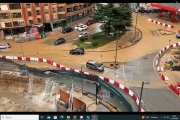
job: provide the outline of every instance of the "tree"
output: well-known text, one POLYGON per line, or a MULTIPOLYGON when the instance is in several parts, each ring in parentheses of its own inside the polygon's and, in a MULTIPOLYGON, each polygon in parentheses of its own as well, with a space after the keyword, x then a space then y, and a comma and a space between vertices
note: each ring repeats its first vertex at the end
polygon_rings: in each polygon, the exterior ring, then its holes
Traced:
POLYGON ((126 4, 122 5, 116 5, 112 3, 109 3, 106 5, 99 4, 98 3, 97 8, 94 15, 93 14, 93 19, 98 22, 103 22, 102 26, 101 27, 102 30, 106 33, 108 34, 106 35, 110 35, 110 32, 113 32, 122 31, 122 32, 127 30, 127 26, 128 27, 132 26, 132 19, 130 7, 126 7, 130 5, 126 4))

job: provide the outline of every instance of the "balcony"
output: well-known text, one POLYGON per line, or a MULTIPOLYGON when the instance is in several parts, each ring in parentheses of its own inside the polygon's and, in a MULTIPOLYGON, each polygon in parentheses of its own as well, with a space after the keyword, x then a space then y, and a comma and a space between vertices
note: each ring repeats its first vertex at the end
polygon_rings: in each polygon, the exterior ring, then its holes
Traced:
POLYGON ((64 19, 64 14, 58 14, 58 18, 60 19, 64 19))
POLYGON ((57 10, 59 12, 65 12, 65 9, 62 7, 58 7, 57 10))
POLYGON ((16 27, 19 27, 24 26, 24 21, 16 21, 14 23, 13 21, 13 25, 16 27))
POLYGON ((6 23, 5 22, 5 27, 12 27, 12 23, 10 22, 6 23))
POLYGON ((22 14, 20 13, 14 13, 12 14, 13 18, 22 18, 22 14))
POLYGON ((53 8, 53 13, 57 12, 57 8, 53 8))
POLYGON ((39 7, 39 3, 35 3, 35 6, 38 7, 39 7))
POLYGON ((10 10, 19 9, 21 9, 20 3, 12 3, 14 4, 9 4, 9 6, 10 10))
POLYGON ((0 13, 0 19, 8 19, 12 18, 11 14, 9 13, 0 13))
POLYGON ((67 12, 73 12, 74 11, 74 7, 70 8, 67 8, 67 12))
POLYGON ((27 3, 29 4, 26 4, 26 8, 31 8, 31 4, 27 3))

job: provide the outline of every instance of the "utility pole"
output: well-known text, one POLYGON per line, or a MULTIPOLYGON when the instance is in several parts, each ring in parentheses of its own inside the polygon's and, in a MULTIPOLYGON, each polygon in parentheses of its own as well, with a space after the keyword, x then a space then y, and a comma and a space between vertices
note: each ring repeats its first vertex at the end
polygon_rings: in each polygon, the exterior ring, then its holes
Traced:
POLYGON ((150 82, 148 81, 142 81, 141 91, 140 94, 140 98, 138 108, 138 112, 141 112, 141 108, 140 108, 142 96, 143 88, 144 88, 144 84, 150 84, 150 82))
POLYGON ((85 66, 81 66, 81 71, 80 75, 81 79, 81 85, 82 89, 81 87, 82 93, 83 95, 83 82, 82 73, 83 75, 82 71, 83 73, 82 68, 85 66))
POLYGON ((136 32, 137 26, 138 16, 138 12, 137 10, 136 19, 135 30, 133 42, 134 43, 136 39, 136 32))
POLYGON ((27 76, 27 71, 26 60, 24 58, 25 58, 24 53, 23 47, 21 42, 22 40, 22 35, 20 33, 20 42, 21 50, 23 57, 24 61, 23 59, 23 61, 26 74, 27 76))

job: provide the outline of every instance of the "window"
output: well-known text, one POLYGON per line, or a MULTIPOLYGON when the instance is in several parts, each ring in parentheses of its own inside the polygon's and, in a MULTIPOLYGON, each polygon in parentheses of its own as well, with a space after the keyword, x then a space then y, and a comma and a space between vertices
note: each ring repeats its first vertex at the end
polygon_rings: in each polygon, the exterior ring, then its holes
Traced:
POLYGON ((12 23, 10 22, 6 23, 5 22, 5 27, 12 27, 12 23))
POLYGON ((24 22, 22 21, 16 21, 12 23, 14 24, 12 25, 17 26, 24 26, 24 22))
POLYGON ((27 8, 31 8, 31 4, 27 3, 26 6, 27 8))
POLYGON ((13 18, 21 18, 22 16, 22 14, 20 13, 14 13, 12 14, 13 18))
POLYGON ((0 13, 0 19, 6 19, 11 18, 11 14, 5 13, 0 13))
POLYGON ((75 6, 74 9, 75 10, 79 10, 81 8, 79 6, 75 6))
POLYGON ((44 3, 44 6, 48 6, 49 4, 48 3, 44 3))
POLYGON ((50 19, 50 17, 48 16, 46 16, 46 21, 49 21, 50 19))
POLYGON ((64 18, 64 14, 59 14, 58 17, 59 19, 63 19, 64 18))
POLYGON ((40 10, 36 10, 36 14, 39 15, 40 15, 40 10))
POLYGON ((67 12, 73 12, 74 10, 74 8, 67 8, 67 12))
POLYGON ((13 4, 9 4, 9 6, 10 10, 17 9, 21 9, 20 3, 11 3, 13 4))
POLYGON ((58 7, 57 11, 58 9, 58 12, 64 12, 65 11, 64 7, 58 7))
POLYGON ((57 20, 58 16, 57 18, 57 15, 53 15, 53 19, 56 20, 57 20))
POLYGON ((30 10, 28 13, 28 16, 32 16, 32 14, 30 10))
POLYGON ((48 14, 49 12, 49 10, 47 9, 45 9, 45 14, 48 14))
POLYGON ((53 12, 57 12, 57 8, 53 8, 53 12))
POLYGON ((29 20, 29 24, 32 25, 33 24, 33 20, 29 20))
POLYGON ((36 19, 38 20, 38 23, 42 23, 42 19, 40 18, 36 19))
POLYGON ((39 7, 39 3, 35 3, 35 6, 38 7, 39 7))

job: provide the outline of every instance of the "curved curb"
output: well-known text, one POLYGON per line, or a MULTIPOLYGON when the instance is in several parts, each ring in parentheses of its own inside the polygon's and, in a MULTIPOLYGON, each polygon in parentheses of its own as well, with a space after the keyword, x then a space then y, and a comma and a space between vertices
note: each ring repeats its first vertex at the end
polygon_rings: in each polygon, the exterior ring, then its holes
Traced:
POLYGON ((160 25, 164 27, 173 28, 176 26, 168 24, 161 22, 159 22, 159 21, 148 18, 148 22, 149 21, 156 24, 160 25))
MULTIPOLYGON (((85 74, 90 76, 94 76, 95 75, 87 72, 86 72, 78 70, 72 68, 68 68, 64 66, 54 62, 53 60, 50 60, 42 58, 27 57, 13 56, 4 56, 0 55, 0 58, 4 59, 15 60, 24 61, 28 61, 39 62, 46 63, 55 67, 63 71, 67 71, 76 72, 80 74, 85 74)), ((139 100, 137 96, 128 88, 122 84, 106 77, 98 76, 103 82, 109 83, 113 85, 118 88, 122 89, 125 93, 131 96, 134 101, 135 101, 138 106, 139 104, 139 100)), ((141 103, 140 108, 141 112, 144 112, 144 108, 143 110, 142 105, 141 103)))
MULTIPOLYGON (((163 70, 163 67, 160 66, 160 61, 163 55, 169 50, 175 47, 180 46, 180 42, 177 43, 173 44, 172 44, 165 47, 160 51, 159 52, 156 56, 155 58, 155 62, 156 68, 158 72, 163 72, 164 68, 163 70)), ((176 95, 180 96, 180 90, 176 89, 178 88, 173 85, 174 84, 169 83, 171 84, 167 84, 167 81, 170 79, 162 73, 160 73, 161 78, 166 84, 168 88, 169 86, 170 90, 172 90, 176 95)))
MULTIPOLYGON (((138 28, 136 26, 136 29, 140 32, 141 36, 140 35, 139 39, 135 40, 138 41, 133 44, 122 48, 118 48, 117 50, 119 50, 127 48, 132 46, 136 44, 142 39, 143 35, 142 31, 138 28)), ((115 51, 117 49, 113 49, 109 50, 104 50, 100 51, 102 50, 96 51, 85 51, 88 52, 106 52, 115 51)), ((134 25, 134 27, 135 27, 135 26, 134 25)))

